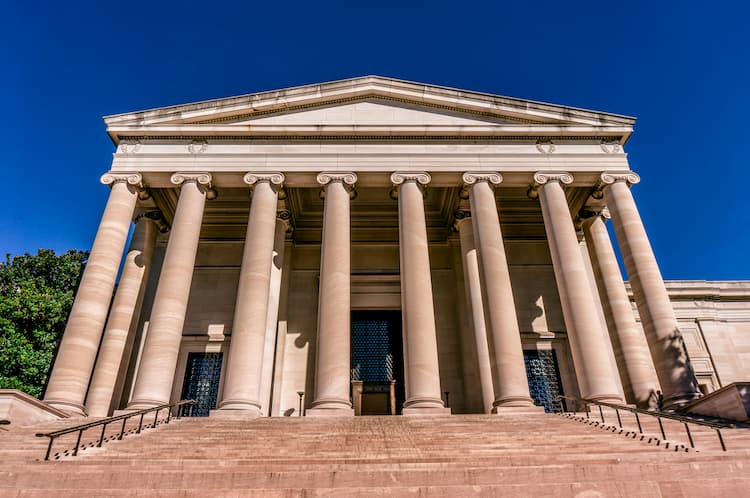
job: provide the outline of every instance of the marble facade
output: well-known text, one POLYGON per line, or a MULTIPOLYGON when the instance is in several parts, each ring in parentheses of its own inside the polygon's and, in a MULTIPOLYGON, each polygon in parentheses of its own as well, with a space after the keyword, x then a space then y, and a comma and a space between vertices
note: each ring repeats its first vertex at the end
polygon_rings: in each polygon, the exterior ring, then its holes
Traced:
POLYGON ((78 415, 104 416, 116 410, 154 406, 180 399, 190 353, 222 353, 218 398, 211 416, 246 417, 296 414, 301 395, 309 416, 351 416, 351 316, 357 310, 401 311, 404 401, 398 410, 405 415, 494 412, 533 410, 523 352, 554 351, 564 394, 649 406, 660 388, 668 406, 678 406, 750 374, 750 285, 738 283, 663 282, 630 188, 641 180, 630 168, 624 147, 633 130, 634 118, 372 76, 346 80, 105 117, 108 132, 117 147, 110 170, 101 178, 111 191, 44 398, 50 406, 78 415), (612 244, 618 243, 630 281, 624 284, 612 244), (617 241, 610 239, 605 223, 612 223, 617 241))

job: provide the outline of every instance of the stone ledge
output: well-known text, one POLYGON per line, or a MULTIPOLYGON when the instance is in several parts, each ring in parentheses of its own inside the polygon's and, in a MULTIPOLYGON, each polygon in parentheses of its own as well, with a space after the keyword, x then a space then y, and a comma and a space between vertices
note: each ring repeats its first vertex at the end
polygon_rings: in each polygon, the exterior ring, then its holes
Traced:
POLYGON ((16 426, 24 426, 33 425, 37 423, 65 418, 69 418, 69 415, 63 411, 53 407, 42 401, 21 391, 13 389, 0 389, 0 419, 9 420, 11 425, 16 426))
POLYGON ((750 422, 750 382, 736 382, 727 385, 692 402, 680 408, 680 411, 701 415, 716 417, 743 422, 750 422))

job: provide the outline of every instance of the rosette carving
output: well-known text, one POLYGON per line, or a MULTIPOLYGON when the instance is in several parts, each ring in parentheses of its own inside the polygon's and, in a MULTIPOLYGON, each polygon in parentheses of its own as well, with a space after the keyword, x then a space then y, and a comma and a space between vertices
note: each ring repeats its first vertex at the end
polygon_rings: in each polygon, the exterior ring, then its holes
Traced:
POLYGON ((138 140, 122 140, 118 146, 118 152, 125 154, 131 154, 139 151, 141 147, 141 142, 138 140))
POLYGON ((109 172, 102 175, 100 181, 104 184, 109 185, 118 182, 125 182, 131 185, 142 187, 142 176, 138 173, 134 172, 122 173, 117 173, 109 172))
POLYGON ((613 154, 622 152, 622 148, 621 144, 617 141, 602 141, 600 146, 605 153, 609 154, 613 154))
POLYGON ((204 140, 202 141, 196 140, 190 142, 187 146, 187 150, 192 154, 197 154, 205 152, 208 147, 208 143, 204 140))
POLYGON ((543 154, 549 154, 553 153, 556 149, 556 145, 551 141, 539 141, 536 143, 536 147, 539 152, 543 154))
POLYGON ((210 185, 212 178, 210 174, 205 172, 177 172, 172 175, 170 179, 171 183, 175 185, 180 185, 186 182, 194 181, 195 182, 202 185, 210 185))
POLYGON ((395 172, 391 174, 390 179, 393 185, 397 186, 409 181, 414 181, 421 185, 427 185, 431 180, 431 176, 426 172, 395 172))
POLYGON ((502 183, 503 178, 501 174, 497 172, 465 172, 462 176, 462 180, 464 184, 468 185, 472 185, 478 182, 486 182, 490 184, 495 185, 502 183))
POLYGON ((356 182, 358 178, 356 174, 352 172, 322 172, 317 175, 317 182, 322 185, 326 185, 331 182, 336 181, 340 181, 346 185, 353 186, 356 182))
POLYGON ((260 182, 267 182, 273 185, 280 186, 284 183, 285 177, 282 173, 278 172, 268 173, 257 173, 249 172, 244 175, 243 180, 246 184, 252 186, 260 182))
POLYGON ((610 185, 616 182, 621 181, 625 182, 629 185, 636 184, 640 182, 640 177, 635 173, 631 171, 625 172, 605 172, 601 174, 601 183, 604 185, 610 185))

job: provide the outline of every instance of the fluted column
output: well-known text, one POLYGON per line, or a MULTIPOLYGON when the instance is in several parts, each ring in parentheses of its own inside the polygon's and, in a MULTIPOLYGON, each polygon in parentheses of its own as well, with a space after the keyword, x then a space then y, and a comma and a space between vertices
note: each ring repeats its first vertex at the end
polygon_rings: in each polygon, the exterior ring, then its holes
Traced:
POLYGON ((617 383, 617 375, 611 363, 607 348, 605 333, 598 317, 593 294, 587 275, 562 183, 569 184, 574 180, 569 173, 536 173, 534 177, 535 185, 534 194, 538 194, 540 201, 557 284, 561 301, 566 329, 572 353, 580 390, 583 397, 605 401, 622 402, 617 383))
POLYGON ((276 224, 276 213, 279 189, 285 179, 282 173, 246 173, 244 181, 253 188, 246 238, 234 314, 230 347, 220 410, 212 411, 211 416, 255 417, 261 414, 260 392, 262 381, 263 361, 269 300, 269 290, 276 224))
POLYGON ((181 185, 179 198, 172 223, 172 227, 154 299, 149 326, 131 400, 127 409, 148 408, 169 402, 179 351, 198 246, 206 197, 206 185, 210 185, 211 175, 207 173, 174 173, 171 178, 172 184, 181 185))
POLYGON ((140 214, 137 218, 135 228, 122 270, 115 296, 105 330, 91 383, 86 400, 86 408, 89 416, 104 417, 109 415, 115 387, 125 351, 133 340, 133 321, 137 320, 143 293, 150 267, 156 238, 158 231, 156 216, 160 217, 161 213, 157 211, 140 214))
POLYGON ((479 376, 484 412, 490 414, 495 399, 490 358, 484 309, 479 271, 479 267, 472 220, 466 213, 461 211, 461 218, 457 214, 456 228, 459 233, 462 257, 465 291, 470 310, 476 347, 479 376))
POLYGON ((629 186, 640 181, 639 176, 631 172, 618 173, 603 173, 601 177, 605 201, 610 211, 621 252, 632 287, 636 303, 664 397, 664 407, 675 407, 686 403, 700 396, 694 372, 690 363, 672 306, 652 249, 629 186))
POLYGON ((628 394, 638 406, 647 408, 654 398, 654 394, 660 387, 646 338, 636 323, 622 278, 617 260, 604 220, 610 217, 606 209, 600 213, 594 213, 584 221, 582 226, 603 308, 618 364, 625 371, 628 381, 628 394))
POLYGON ((475 237, 478 253, 481 282, 485 298, 485 312, 489 334, 493 347, 495 399, 493 403, 493 411, 506 407, 532 407, 534 401, 530 398, 519 329, 509 270, 499 220, 497 205, 491 185, 499 184, 502 180, 500 173, 474 173, 470 172, 463 175, 463 181, 469 191, 475 237))
POLYGON ((402 413, 406 415, 433 414, 450 414, 450 409, 444 407, 441 394, 434 310, 425 213, 421 185, 427 185, 432 178, 426 173, 396 173, 391 174, 391 181, 397 190, 398 200, 401 289, 406 399, 402 413))
POLYGON ((317 175, 317 181, 324 187, 325 199, 321 254, 316 360, 315 397, 311 408, 306 412, 308 416, 332 415, 337 416, 354 416, 349 394, 350 390, 351 282, 351 256, 350 199, 357 176, 353 173, 324 173, 317 175))
POLYGON ((63 336, 45 394, 44 400, 52 406, 75 415, 85 415, 84 402, 112 296, 114 286, 138 195, 137 186, 141 186, 141 175, 136 173, 107 173, 101 177, 102 183, 112 185, 108 199, 63 336))

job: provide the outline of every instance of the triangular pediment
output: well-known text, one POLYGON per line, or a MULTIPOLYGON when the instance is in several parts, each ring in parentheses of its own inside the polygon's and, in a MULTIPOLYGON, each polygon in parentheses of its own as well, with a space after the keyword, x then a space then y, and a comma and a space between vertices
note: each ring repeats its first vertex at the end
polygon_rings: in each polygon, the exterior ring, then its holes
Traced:
POLYGON ((520 133, 547 135, 561 130, 570 135, 607 132, 606 136, 621 136, 624 141, 632 130, 634 118, 520 99, 373 76, 357 78, 148 110, 105 117, 109 133, 115 142, 125 136, 180 136, 226 136, 277 134, 381 134, 387 129, 389 135, 408 134, 450 134, 455 131, 465 135, 478 134, 504 134, 506 130, 516 136, 520 133))

